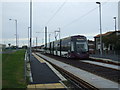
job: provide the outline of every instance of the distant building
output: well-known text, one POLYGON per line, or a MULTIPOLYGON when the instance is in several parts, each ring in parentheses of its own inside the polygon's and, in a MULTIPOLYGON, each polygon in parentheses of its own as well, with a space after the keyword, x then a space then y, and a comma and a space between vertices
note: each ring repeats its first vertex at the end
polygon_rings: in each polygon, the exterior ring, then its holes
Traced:
POLYGON ((0 51, 1 53, 3 48, 4 50, 6 47, 6 45, 4 44, 0 44, 0 51))
POLYGON ((96 53, 95 52, 95 42, 91 40, 88 40, 89 53, 92 54, 96 53))
MULTIPOLYGON (((116 47, 120 47, 118 46, 120 42, 119 39, 120 41, 120 31, 109 31, 111 32, 107 32, 103 34, 102 35, 102 43, 103 47, 102 50, 109 50, 107 51, 111 50, 115 50, 116 47)), ((100 47, 101 49, 100 44, 100 34, 99 34, 94 37, 95 45, 95 50, 96 50, 100 51, 100 47)))

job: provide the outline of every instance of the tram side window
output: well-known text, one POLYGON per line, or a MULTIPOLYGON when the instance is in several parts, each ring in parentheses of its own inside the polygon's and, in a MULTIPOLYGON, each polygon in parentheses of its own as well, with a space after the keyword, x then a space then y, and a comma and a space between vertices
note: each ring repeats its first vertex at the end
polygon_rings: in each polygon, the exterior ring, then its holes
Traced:
POLYGON ((71 51, 74 51, 74 44, 75 43, 71 42, 71 51))
POLYGON ((62 42, 61 46, 63 47, 61 47, 62 51, 68 51, 69 50, 70 52, 70 40, 69 39, 62 41, 62 42))
POLYGON ((67 43, 65 39, 63 42, 62 40, 62 46, 61 44, 62 48, 61 46, 62 51, 67 51, 67 43))

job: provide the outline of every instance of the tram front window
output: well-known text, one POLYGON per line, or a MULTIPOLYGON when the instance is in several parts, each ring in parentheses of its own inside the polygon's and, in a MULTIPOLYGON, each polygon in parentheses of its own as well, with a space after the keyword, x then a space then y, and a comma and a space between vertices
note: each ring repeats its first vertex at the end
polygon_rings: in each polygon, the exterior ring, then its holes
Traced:
POLYGON ((79 52, 86 52, 88 48, 87 47, 87 43, 85 42, 76 42, 76 51, 79 52))

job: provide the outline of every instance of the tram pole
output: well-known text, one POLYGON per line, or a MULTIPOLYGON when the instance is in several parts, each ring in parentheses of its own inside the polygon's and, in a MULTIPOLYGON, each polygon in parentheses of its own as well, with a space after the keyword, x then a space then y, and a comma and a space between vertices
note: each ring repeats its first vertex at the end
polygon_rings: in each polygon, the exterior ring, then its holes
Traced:
POLYGON ((47 26, 45 26, 45 52, 46 54, 47 46, 47 26))
POLYGON ((32 0, 30 0, 30 60, 31 62, 32 54, 32 0))

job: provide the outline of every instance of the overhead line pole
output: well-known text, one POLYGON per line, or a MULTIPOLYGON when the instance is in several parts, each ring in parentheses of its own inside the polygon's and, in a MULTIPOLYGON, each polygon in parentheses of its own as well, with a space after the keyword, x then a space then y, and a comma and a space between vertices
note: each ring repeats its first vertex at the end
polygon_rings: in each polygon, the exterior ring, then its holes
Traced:
POLYGON ((37 50, 37 36, 36 38, 36 52, 37 50))
POLYGON ((51 34, 49 34, 49 44, 50 42, 50 38, 51 34))
POLYGON ((59 40, 61 35, 60 32, 60 27, 59 29, 59 40))
POLYGON ((116 28, 116 17, 112 18, 115 20, 115 31, 117 31, 116 28))
POLYGON ((32 52, 32 0, 30 0, 30 60, 31 62, 32 52))
POLYGON ((28 48, 29 46, 29 41, 30 43, 29 38, 29 28, 31 27, 28 27, 28 48))
POLYGON ((47 45, 47 26, 45 26, 45 51, 46 53, 47 45))

